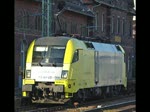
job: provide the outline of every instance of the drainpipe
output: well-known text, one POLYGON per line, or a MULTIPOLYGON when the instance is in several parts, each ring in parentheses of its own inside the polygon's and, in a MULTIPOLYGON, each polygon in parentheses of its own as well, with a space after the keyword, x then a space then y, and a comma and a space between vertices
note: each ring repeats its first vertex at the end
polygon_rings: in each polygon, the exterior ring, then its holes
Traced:
POLYGON ((19 69, 18 83, 18 86, 21 90, 22 86, 22 79, 25 74, 25 60, 26 56, 25 53, 26 55, 27 45, 27 41, 25 37, 25 33, 24 36, 24 37, 21 41, 21 46, 20 59, 20 63, 21 61, 19 69))

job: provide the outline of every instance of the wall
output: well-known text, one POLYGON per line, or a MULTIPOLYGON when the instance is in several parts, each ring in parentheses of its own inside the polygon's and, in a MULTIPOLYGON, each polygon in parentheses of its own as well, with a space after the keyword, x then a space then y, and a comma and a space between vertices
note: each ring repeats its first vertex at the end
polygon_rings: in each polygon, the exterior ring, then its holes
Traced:
MULTIPOLYGON (((41 13, 39 8, 40 4, 38 2, 34 2, 21 0, 15 0, 15 27, 14 25, 15 29, 14 34, 15 48, 14 52, 15 56, 15 68, 14 66, 15 72, 15 87, 18 87, 19 86, 18 82, 19 82, 18 76, 19 78, 19 67, 21 64, 21 42, 24 38, 25 39, 28 45, 29 45, 29 44, 32 40, 41 36, 41 31, 38 31, 34 29, 36 28, 32 26, 35 26, 34 20, 35 22, 35 15, 34 17, 33 14, 41 13), (32 15, 32 16, 29 17, 30 23, 27 23, 31 26, 25 27, 25 26, 27 22, 26 16, 27 14, 32 15), (26 21, 23 25, 23 20, 26 21)), ((21 73, 20 75, 22 75, 21 73)))

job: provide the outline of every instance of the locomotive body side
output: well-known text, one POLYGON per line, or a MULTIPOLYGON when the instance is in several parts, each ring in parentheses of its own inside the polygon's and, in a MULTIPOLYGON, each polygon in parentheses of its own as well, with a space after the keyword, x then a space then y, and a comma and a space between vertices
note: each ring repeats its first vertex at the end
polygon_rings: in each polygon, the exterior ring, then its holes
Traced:
POLYGON ((97 43, 93 42, 93 43, 95 50, 95 78, 96 86, 101 86, 101 87, 105 86, 109 86, 122 85, 125 87, 126 87, 126 80, 125 67, 124 56, 124 52, 121 46, 111 45, 112 44, 97 43), (118 50, 117 48, 118 46, 118 50))
POLYGON ((74 96, 72 95, 77 92, 79 89, 90 88, 94 86, 94 50, 88 50, 83 42, 75 39, 72 39, 68 41, 64 58, 64 64, 63 71, 61 72, 66 72, 67 74, 67 76, 59 80, 57 80, 55 81, 55 85, 64 85, 65 91, 65 98, 69 98, 74 96))

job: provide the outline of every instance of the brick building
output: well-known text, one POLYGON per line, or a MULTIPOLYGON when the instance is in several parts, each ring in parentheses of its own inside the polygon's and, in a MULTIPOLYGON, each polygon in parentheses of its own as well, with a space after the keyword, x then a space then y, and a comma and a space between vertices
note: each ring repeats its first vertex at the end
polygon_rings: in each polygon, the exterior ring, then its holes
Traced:
MULTIPOLYGON (((76 1, 68 0, 51 0, 52 2, 52 29, 52 33, 57 33, 61 31, 65 32, 69 34, 78 34, 84 37, 98 38, 105 39, 109 39, 111 43, 117 43, 121 44, 124 48, 126 52, 127 73, 132 77, 132 67, 133 69, 132 63, 134 59, 135 55, 135 40, 132 36, 132 18, 135 13, 133 9, 134 3, 133 5, 133 0, 97 0, 74 0, 76 1), (59 21, 57 20, 56 15, 59 15, 59 21), (58 25, 60 21, 60 26, 58 25)), ((23 65, 22 57, 25 56, 25 52, 29 44, 33 39, 38 38, 42 36, 42 4, 41 0, 15 0, 15 87, 18 87, 19 84, 18 79, 19 73, 20 75, 24 72, 18 68, 23 65)))
POLYGON ((101 38, 110 40, 111 43, 121 44, 125 50, 126 54, 125 55, 126 66, 127 70, 128 78, 132 78, 134 73, 133 72, 134 65, 135 59, 135 38, 133 38, 133 32, 132 34, 133 28, 133 16, 135 15, 134 4, 134 0, 93 0, 82 0, 82 2, 86 5, 93 11, 95 15, 94 24, 95 28, 93 30, 93 36, 99 37, 101 38))
POLYGON ((22 75, 21 68, 22 63, 23 65, 22 59, 23 55, 25 55, 24 49, 25 49, 23 45, 26 44, 26 48, 30 42, 35 38, 37 38, 41 36, 41 30, 39 26, 40 26, 39 22, 41 17, 37 15, 35 15, 41 13, 41 4, 40 4, 37 2, 32 2, 28 0, 15 0, 15 33, 14 39, 15 37, 15 87, 18 87, 18 76, 21 75, 22 75))

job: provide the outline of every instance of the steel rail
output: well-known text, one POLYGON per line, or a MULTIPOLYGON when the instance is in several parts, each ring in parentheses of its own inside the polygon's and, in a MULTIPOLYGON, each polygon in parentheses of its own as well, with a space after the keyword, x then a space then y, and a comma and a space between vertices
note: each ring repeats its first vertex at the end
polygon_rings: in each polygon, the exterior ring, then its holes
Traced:
POLYGON ((100 112, 105 109, 109 109, 122 106, 125 105, 131 104, 136 102, 136 100, 130 100, 132 101, 123 102, 109 105, 105 105, 105 106, 98 105, 97 108, 92 109, 84 111, 85 112, 100 112))

